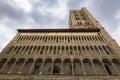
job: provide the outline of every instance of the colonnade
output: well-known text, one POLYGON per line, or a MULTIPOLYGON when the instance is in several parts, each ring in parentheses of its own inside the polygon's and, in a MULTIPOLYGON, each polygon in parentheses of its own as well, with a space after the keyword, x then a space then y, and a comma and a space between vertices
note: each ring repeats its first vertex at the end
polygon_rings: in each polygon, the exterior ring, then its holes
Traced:
POLYGON ((65 45, 61 46, 57 46, 43 45, 15 45, 17 46, 12 46, 8 49, 10 50, 7 50, 6 54, 43 54, 47 55, 48 53, 48 55, 53 54, 62 54, 60 53, 67 55, 77 54, 75 55, 83 54, 112 54, 113 52, 113 51, 109 46, 105 45, 88 45, 90 46, 86 45, 88 46, 84 45, 78 46, 74 45, 64 46, 65 45))
POLYGON ((71 35, 67 36, 68 35, 62 36, 58 36, 60 35, 54 36, 56 35, 51 36, 47 36, 43 35, 44 36, 40 35, 31 36, 33 35, 29 36, 31 35, 21 35, 21 37, 20 35, 16 41, 17 42, 25 42, 23 43, 27 42, 26 43, 32 42, 36 43, 45 42, 52 42, 56 43, 61 42, 61 43, 65 42, 70 43, 68 42, 73 43, 71 42, 75 43, 73 42, 78 43, 102 43, 106 42, 104 38, 102 37, 104 36, 92 35, 94 36, 88 35, 84 36, 86 35, 82 36, 77 36, 73 35, 75 36, 69 36, 71 35))
POLYGON ((68 58, 63 59, 57 58, 53 60, 52 58, 43 59, 41 58, 35 59, 31 58, 27 59, 21 58, 18 59, 14 58, 9 59, 5 58, 1 59, 0 60, 0 74, 7 74, 5 73, 10 74, 37 74, 41 75, 39 74, 47 75, 45 74, 62 75, 89 75, 87 76, 92 75, 98 75, 102 76, 107 75, 119 75, 120 71, 120 63, 118 59, 114 58, 111 60, 110 60, 106 58, 105 58, 101 60, 97 59, 93 59, 91 60, 87 58, 82 59, 76 58, 72 59, 72 60, 68 58))

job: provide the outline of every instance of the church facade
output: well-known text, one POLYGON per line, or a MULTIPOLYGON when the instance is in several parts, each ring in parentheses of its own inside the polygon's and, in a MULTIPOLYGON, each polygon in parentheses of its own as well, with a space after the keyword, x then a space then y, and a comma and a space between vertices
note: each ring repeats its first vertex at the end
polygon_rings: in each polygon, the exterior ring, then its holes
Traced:
POLYGON ((86 8, 82 8, 81 10, 70 10, 69 19, 69 29, 18 29, 18 33, 2 51, 0 54, 0 80, 120 80, 120 47, 116 42, 108 33, 100 23, 90 14, 86 8))

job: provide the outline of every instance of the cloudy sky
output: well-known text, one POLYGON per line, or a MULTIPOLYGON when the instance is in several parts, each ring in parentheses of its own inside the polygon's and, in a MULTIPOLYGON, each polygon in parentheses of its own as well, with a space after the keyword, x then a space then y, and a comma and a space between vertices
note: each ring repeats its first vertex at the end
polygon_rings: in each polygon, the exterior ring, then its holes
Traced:
POLYGON ((16 35, 17 31, 16 29, 26 29, 33 28, 38 29, 46 28, 44 29, 51 28, 68 28, 68 20, 69 10, 76 9, 81 9, 82 7, 86 7, 92 14, 105 28, 120 45, 120 4, 120 0, 0 0, 0 51, 9 43, 12 38, 16 35))

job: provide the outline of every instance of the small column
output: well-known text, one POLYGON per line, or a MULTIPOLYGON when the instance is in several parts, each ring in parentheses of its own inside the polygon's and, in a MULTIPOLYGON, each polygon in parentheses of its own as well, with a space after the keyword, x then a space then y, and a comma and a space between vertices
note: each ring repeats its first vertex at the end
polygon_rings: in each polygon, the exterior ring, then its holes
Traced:
POLYGON ((84 46, 85 51, 84 49, 85 54, 88 54, 86 48, 86 46, 84 46))
POLYGON ((89 42, 87 38, 87 36, 84 37, 86 41, 86 43, 90 43, 89 42))
POLYGON ((106 50, 111 54, 111 52, 106 46, 106 50))
POLYGON ((78 54, 80 54, 78 48, 78 46, 76 46, 77 50, 76 48, 78 54))
POLYGON ((84 75, 86 75, 85 68, 83 63, 83 59, 81 62, 80 60, 83 72, 84 75))
POLYGON ((26 41, 27 43, 29 40, 29 36, 27 36, 26 41))
POLYGON ((49 55, 50 51, 50 46, 48 46, 48 51, 47 49, 46 55, 49 55))
POLYGON ((63 61, 62 59, 61 66, 61 74, 65 74, 63 72, 63 61))
POLYGON ((26 42, 27 36, 23 36, 25 37, 23 41, 26 42))
POLYGON ((96 72, 95 67, 93 61, 91 61, 91 63, 93 70, 95 76, 96 74, 96 72))
POLYGON ((74 76, 75 72, 74 74, 74 68, 73 61, 71 62, 72 68, 72 73, 74 76))
POLYGON ((34 67, 35 61, 33 61, 33 62, 30 69, 28 74, 31 74, 34 67))
POLYGON ((25 50, 26 50, 27 46, 23 46, 23 48, 22 48, 23 50, 21 51, 21 54, 25 54, 25 50), (23 48, 24 48, 24 49, 23 48))
POLYGON ((10 52, 9 54, 13 53, 14 50, 15 52, 16 47, 15 45, 10 52))
POLYGON ((93 40, 93 36, 90 36, 92 40, 92 43, 95 43, 95 40, 93 40))
POLYGON ((1 72, 5 67, 9 61, 8 59, 4 64, 0 70, 0 74, 1 72))
POLYGON ((105 55, 106 53, 106 52, 101 45, 101 48, 104 53, 105 55))
POLYGON ((43 42, 43 36, 41 36, 41 40, 39 41, 43 42))
POLYGON ((101 52, 99 48, 98 47, 97 45, 96 48, 97 48, 99 53, 101 54, 101 52))
POLYGON ((101 38, 104 42, 105 44, 106 42, 105 38, 101 35, 101 38))
POLYGON ((43 59, 43 62, 42 62, 39 74, 43 74, 43 69, 45 61, 43 59))
POLYGON ((21 38, 21 36, 18 36, 17 40, 15 41, 18 42, 19 42, 21 38))
POLYGON ((15 60, 15 61, 8 71, 7 73, 11 73, 11 72, 16 64, 18 60, 15 60))
POLYGON ((43 55, 47 54, 46 53, 46 46, 44 45, 43 55))
POLYGON ((21 39, 22 43, 24 41, 26 37, 24 35, 23 38, 21 39))
POLYGON ((35 49, 34 54, 37 54, 37 51, 39 46, 36 46, 36 51, 35 49))
POLYGON ((33 46, 31 50, 31 53, 29 54, 33 54, 34 52, 35 46, 31 45, 33 46))
POLYGON ((92 43, 91 40, 90 36, 87 36, 89 40, 88 39, 89 43, 92 43))
POLYGON ((17 54, 16 53, 19 48, 19 46, 16 46, 15 51, 14 49, 13 54, 17 54))
POLYGON ((53 73, 54 61, 52 61, 51 69, 51 73, 49 74, 53 74, 53 73))
POLYGON ((93 36, 93 39, 96 44, 97 42, 95 38, 95 36, 93 36))
POLYGON ((22 45, 19 51, 20 55, 21 54, 23 46, 22 45))
POLYGON ((23 73, 21 72, 23 68, 25 65, 26 61, 25 60, 18 71, 19 74, 23 73))
POLYGON ((30 42, 30 38, 32 37, 28 36, 28 42, 30 42))
POLYGON ((119 75, 119 73, 116 67, 112 61, 111 63, 118 75, 119 75))
POLYGON ((58 46, 56 46, 56 50, 55 51, 57 55, 58 53, 58 46))
POLYGON ((109 75, 102 61, 101 63, 107 76, 109 75))
POLYGON ((24 37, 25 36, 21 36, 20 42, 21 41, 22 41, 24 37))
POLYGON ((40 48, 38 52, 38 54, 40 54, 42 47, 41 45, 40 48))
POLYGON ((30 36, 30 42, 32 42, 33 38, 33 36, 30 36))
POLYGON ((96 42, 99 43, 100 43, 100 42, 97 36, 95 36, 96 42))

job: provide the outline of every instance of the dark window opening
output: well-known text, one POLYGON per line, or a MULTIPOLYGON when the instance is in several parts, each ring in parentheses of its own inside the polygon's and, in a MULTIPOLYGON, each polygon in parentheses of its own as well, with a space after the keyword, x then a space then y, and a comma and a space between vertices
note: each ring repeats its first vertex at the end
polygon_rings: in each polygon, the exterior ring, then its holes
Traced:
POLYGON ((53 69, 53 74, 55 75, 59 74, 59 71, 57 69, 53 69))
POLYGON ((57 75, 60 74, 60 68, 58 66, 54 66, 53 71, 52 70, 53 75, 57 75))
POLYGON ((40 65, 36 64, 35 65, 34 69, 32 73, 35 74, 39 74, 39 69, 40 65))
POLYGON ((112 75, 112 73, 110 69, 106 64, 105 67, 109 75, 112 75))

